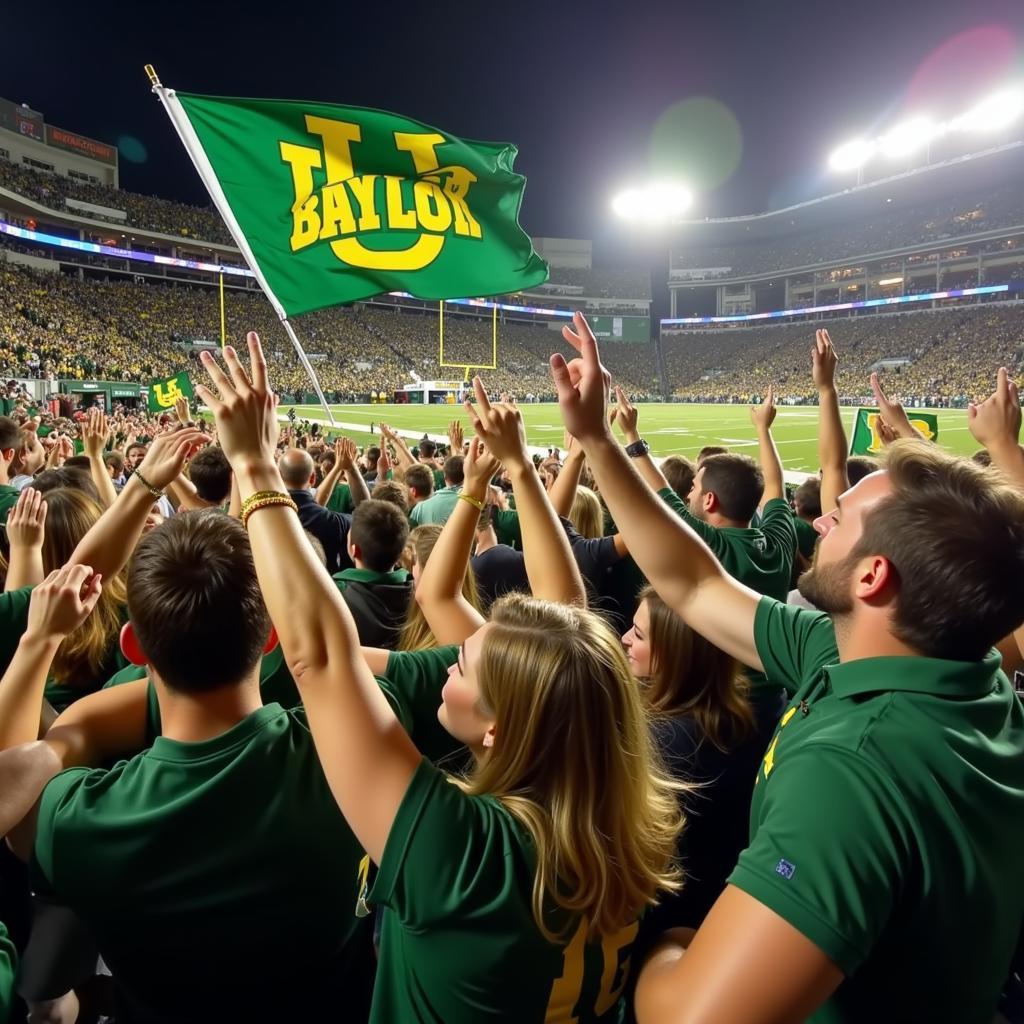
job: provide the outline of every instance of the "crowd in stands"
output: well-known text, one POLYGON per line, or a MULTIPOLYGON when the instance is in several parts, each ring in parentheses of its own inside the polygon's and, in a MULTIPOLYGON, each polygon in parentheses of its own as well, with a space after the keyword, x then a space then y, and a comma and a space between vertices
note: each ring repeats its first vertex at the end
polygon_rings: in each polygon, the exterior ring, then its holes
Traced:
POLYGON ((0 157, 0 186, 50 209, 67 212, 65 200, 70 198, 124 212, 127 216, 127 222, 115 222, 184 239, 233 244, 231 237, 216 211, 131 192, 96 183, 86 182, 59 174, 21 166, 0 157))
POLYGON ((577 293, 589 298, 608 298, 651 299, 651 282, 649 272, 625 269, 571 268, 552 266, 549 279, 542 287, 535 290, 537 294, 559 295, 559 287, 564 285, 583 290, 577 293))
POLYGON ((877 216, 868 216, 795 234, 778 234, 770 239, 729 246, 697 246, 673 249, 672 267, 681 268, 732 268, 729 277, 774 272, 926 244, 951 242, 970 235, 1024 224, 1024 197, 1016 183, 981 191, 969 201, 958 197, 890 207, 877 216))
MULTIPOLYGON (((901 363, 878 368, 890 388, 905 400, 929 406, 965 406, 990 386, 986 367, 1004 365, 1016 370, 1024 364, 1024 335, 1021 330, 1022 314, 1020 304, 983 304, 932 311, 847 318, 828 323, 844 354, 836 380, 843 400, 861 401, 868 374, 885 359, 901 363)), ((795 323, 771 327, 750 327, 662 335, 661 346, 666 371, 678 398, 698 402, 749 402, 753 396, 762 396, 770 383, 787 399, 813 402, 818 396, 803 372, 812 324, 795 323)))
MULTIPOLYGON (((644 415, 601 361, 612 346, 599 345, 578 315, 548 368, 569 445, 563 456, 530 459, 522 416, 486 375, 453 419, 446 444, 409 444, 384 423, 376 446, 297 426, 279 429, 276 341, 202 354, 196 380, 213 422, 198 424, 184 398, 158 418, 119 408, 67 418, 37 411, 15 382, 5 385, 12 415, 0 417, 0 1020, 280 1024, 283 1021, 342 1019, 353 1024, 679 1024, 679 1020, 1021 1022, 1020 922, 1024 919, 1024 712, 1008 676, 1024 665, 1024 449, 1017 386, 983 359, 1004 355, 1004 309, 983 310, 992 344, 959 350, 973 382, 988 379, 967 424, 980 450, 973 459, 955 457, 919 436, 900 402, 879 391, 883 460, 849 458, 838 401, 849 377, 880 350, 868 333, 817 331, 751 412, 757 459, 717 446, 657 464, 646 447, 644 415), (814 391, 821 470, 788 498, 773 432, 777 391, 814 391)), ((978 335, 950 313, 939 348, 978 335)), ((360 310, 364 335, 408 315, 360 310)), ((85 310, 90 331, 121 326, 85 310)), ((910 333, 930 358, 928 332, 910 333)))

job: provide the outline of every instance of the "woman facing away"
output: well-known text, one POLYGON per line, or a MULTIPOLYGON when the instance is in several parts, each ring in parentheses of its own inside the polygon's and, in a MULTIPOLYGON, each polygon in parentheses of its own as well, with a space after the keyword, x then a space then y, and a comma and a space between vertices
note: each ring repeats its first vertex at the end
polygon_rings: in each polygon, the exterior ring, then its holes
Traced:
POLYGON ((371 1022, 395 1022, 613 1022, 621 1019, 621 994, 640 917, 658 893, 679 885, 672 859, 681 819, 671 781, 661 772, 642 701, 618 639, 599 618, 582 608, 583 587, 570 550, 527 454, 517 411, 489 405, 479 381, 474 419, 479 439, 471 444, 463 495, 445 532, 473 534, 486 486, 501 459, 513 477, 534 597, 503 598, 486 624, 455 588, 452 601, 469 630, 441 692, 438 719, 474 753, 475 766, 466 778, 452 779, 419 755, 362 657, 351 617, 326 571, 313 559, 274 465, 275 405, 258 339, 250 333, 251 383, 232 348, 225 351, 230 380, 208 355, 203 360, 218 392, 200 389, 215 416, 244 498, 258 505, 247 520, 257 570, 290 667, 303 698, 322 765, 338 804, 380 872, 368 900, 387 907, 371 1022))

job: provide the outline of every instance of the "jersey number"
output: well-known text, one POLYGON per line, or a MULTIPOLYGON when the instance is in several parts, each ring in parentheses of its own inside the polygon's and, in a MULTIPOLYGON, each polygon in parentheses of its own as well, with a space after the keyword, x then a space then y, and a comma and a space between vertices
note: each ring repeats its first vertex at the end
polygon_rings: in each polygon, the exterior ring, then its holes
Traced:
MULTIPOLYGON (((576 1024, 585 1009, 580 1006, 583 996, 585 954, 588 923, 582 919, 573 937, 564 950, 562 975, 553 984, 545 1017, 545 1024, 576 1024)), ((602 939, 600 950, 602 961, 600 988, 594 1001, 593 1016, 600 1017, 607 1013, 619 999, 626 980, 629 955, 639 927, 637 921, 602 939)))

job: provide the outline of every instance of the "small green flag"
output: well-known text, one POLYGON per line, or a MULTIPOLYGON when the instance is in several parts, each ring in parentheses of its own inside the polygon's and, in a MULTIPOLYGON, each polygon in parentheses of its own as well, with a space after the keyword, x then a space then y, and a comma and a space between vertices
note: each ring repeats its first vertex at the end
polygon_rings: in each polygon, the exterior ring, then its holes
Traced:
POLYGON ((194 393, 188 375, 184 370, 171 377, 151 381, 148 386, 148 408, 151 413, 158 413, 173 410, 176 402, 179 398, 194 398, 194 393))
MULTIPOLYGON (((879 454, 884 446, 878 430, 878 423, 881 417, 877 409, 859 408, 857 414, 851 444, 850 454, 874 456, 879 454)), ((936 441, 938 434, 937 415, 916 410, 908 410, 907 415, 910 422, 926 439, 936 441)))
POLYGON ((164 103, 218 208, 258 277, 287 317, 392 291, 404 291, 423 299, 493 296, 528 288, 547 280, 548 269, 517 222, 526 179, 512 170, 517 151, 515 145, 469 142, 402 116, 376 110, 312 102, 208 97, 163 90, 164 103))

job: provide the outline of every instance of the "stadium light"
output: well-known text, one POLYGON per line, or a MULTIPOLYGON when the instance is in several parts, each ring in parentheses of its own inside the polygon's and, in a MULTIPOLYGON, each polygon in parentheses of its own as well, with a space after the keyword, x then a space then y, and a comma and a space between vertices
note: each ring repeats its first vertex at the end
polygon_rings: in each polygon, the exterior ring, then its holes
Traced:
POLYGON ((691 192, 682 185, 670 183, 654 183, 644 187, 626 189, 616 195, 612 201, 612 208, 616 215, 629 222, 642 224, 653 227, 674 223, 691 207, 693 199, 691 192))
POLYGON ((881 279, 877 282, 879 286, 886 286, 898 284, 902 284, 904 279, 902 276, 898 276, 890 278, 881 279))
POLYGON ((865 139, 854 139, 836 148, 829 157, 829 166, 836 171, 858 170, 868 161, 875 151, 875 143, 865 139))
POLYGON ((928 146, 943 131, 942 127, 928 117, 918 116, 903 122, 891 129, 880 139, 879 144, 882 153, 889 158, 896 159, 907 156, 928 146))
POLYGON ((1024 113, 1024 88, 1018 86, 1001 90, 987 97, 952 122, 950 126, 967 131, 997 131, 1009 125, 1024 113))

